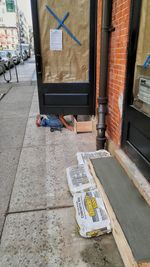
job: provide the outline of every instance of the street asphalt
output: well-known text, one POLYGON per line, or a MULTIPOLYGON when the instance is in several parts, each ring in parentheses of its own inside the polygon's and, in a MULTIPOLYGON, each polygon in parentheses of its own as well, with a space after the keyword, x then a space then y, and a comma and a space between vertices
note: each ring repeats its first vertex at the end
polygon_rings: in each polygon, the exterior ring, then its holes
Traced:
MULTIPOLYGON (((49 128, 37 128, 35 124, 36 116, 39 113, 37 89, 35 83, 36 77, 34 59, 21 66, 22 70, 19 84, 11 83, 5 95, 0 102, 0 112, 1 116, 0 121, 0 231, 1 235, 0 254, 0 267, 57 267, 61 266, 66 267, 72 267, 76 266, 83 267, 124 267, 112 235, 106 235, 101 237, 89 239, 84 239, 79 236, 78 230, 75 219, 75 212, 73 206, 72 196, 69 192, 66 179, 66 168, 77 164, 76 153, 79 151, 91 151, 95 150, 95 134, 76 134, 65 129, 63 129, 62 133, 58 132, 51 133, 49 128), (22 68, 25 67, 26 71, 22 68)), ((3 83, 0 84, 5 87, 3 83)))

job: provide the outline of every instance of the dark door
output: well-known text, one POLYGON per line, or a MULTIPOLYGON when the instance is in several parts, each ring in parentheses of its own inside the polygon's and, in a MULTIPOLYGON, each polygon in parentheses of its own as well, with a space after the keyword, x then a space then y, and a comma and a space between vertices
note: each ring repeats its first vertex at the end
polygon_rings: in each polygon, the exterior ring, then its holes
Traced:
POLYGON ((82 114, 95 114, 95 79, 96 35, 96 12, 97 14, 96 0, 47 0, 31 0, 33 23, 34 32, 35 48, 38 88, 39 92, 40 112, 42 114, 71 114, 75 115, 82 114))
POLYGON ((150 182, 150 63, 150 22, 150 1, 132 0, 131 11, 130 30, 130 34, 128 52, 127 78, 126 85, 126 93, 127 91, 126 99, 124 119, 123 130, 123 148, 132 158, 150 182))

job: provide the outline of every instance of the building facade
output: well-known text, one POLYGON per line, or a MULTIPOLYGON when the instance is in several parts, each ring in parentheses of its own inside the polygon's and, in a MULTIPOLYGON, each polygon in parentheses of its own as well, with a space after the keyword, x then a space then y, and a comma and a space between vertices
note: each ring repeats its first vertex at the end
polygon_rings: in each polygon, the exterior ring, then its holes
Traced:
POLYGON ((5 0, 1 0, 0 3, 0 45, 1 49, 15 49, 18 43, 18 36, 17 21, 16 12, 14 8, 12 11, 8 11, 5 0))
POLYGON ((8 49, 12 50, 17 48, 19 47, 19 43, 29 43, 30 41, 30 36, 31 28, 30 28, 23 12, 19 10, 17 6, 15 1, 12 1, 0 0, 0 48, 3 49, 8 49))
MULTIPOLYGON (((150 59, 150 28, 149 26, 150 20, 149 16, 150 12, 150 1, 146 0, 141 1, 137 0, 112 0, 112 21, 111 23, 114 31, 110 33, 109 49, 108 72, 107 97, 108 97, 108 109, 106 118, 107 126, 107 132, 106 134, 109 141, 113 146, 120 147, 126 152, 142 171, 149 180, 150 166, 150 65, 149 67, 150 59)), ((97 98, 99 94, 100 64, 100 50, 102 5, 102 1, 98 0, 98 26, 97 65, 97 98)))
POLYGON ((30 39, 30 34, 29 36, 30 32, 30 29, 24 14, 22 11, 18 11, 19 21, 20 38, 21 43, 29 43, 30 39))

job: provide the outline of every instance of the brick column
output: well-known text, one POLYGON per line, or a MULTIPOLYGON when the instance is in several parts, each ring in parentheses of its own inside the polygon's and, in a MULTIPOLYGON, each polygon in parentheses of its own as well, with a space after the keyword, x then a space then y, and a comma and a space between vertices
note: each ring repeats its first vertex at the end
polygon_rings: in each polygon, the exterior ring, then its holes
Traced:
POLYGON ((110 46, 109 64, 108 81, 108 104, 107 127, 107 135, 116 145, 120 145, 121 141, 122 117, 123 102, 125 87, 126 70, 127 58, 127 48, 129 28, 130 4, 130 0, 114 0, 113 3, 112 20, 112 24, 114 28, 115 26, 115 31, 111 33, 110 46))

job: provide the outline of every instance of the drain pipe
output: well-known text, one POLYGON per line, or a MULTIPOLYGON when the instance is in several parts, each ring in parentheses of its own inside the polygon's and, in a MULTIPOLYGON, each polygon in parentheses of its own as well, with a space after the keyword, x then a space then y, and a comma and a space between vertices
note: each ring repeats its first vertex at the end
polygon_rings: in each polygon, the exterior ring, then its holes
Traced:
POLYGON ((112 7, 112 0, 103 0, 102 3, 102 18, 101 39, 101 45, 100 66, 100 76, 99 91, 100 89, 99 96, 98 120, 97 129, 97 137, 96 141, 97 145, 97 150, 102 149, 104 149, 106 141, 105 130, 106 132, 106 123, 107 103, 108 103, 107 92, 108 71, 108 64, 109 48, 109 44, 110 32, 115 30, 115 29, 111 27, 112 7))

